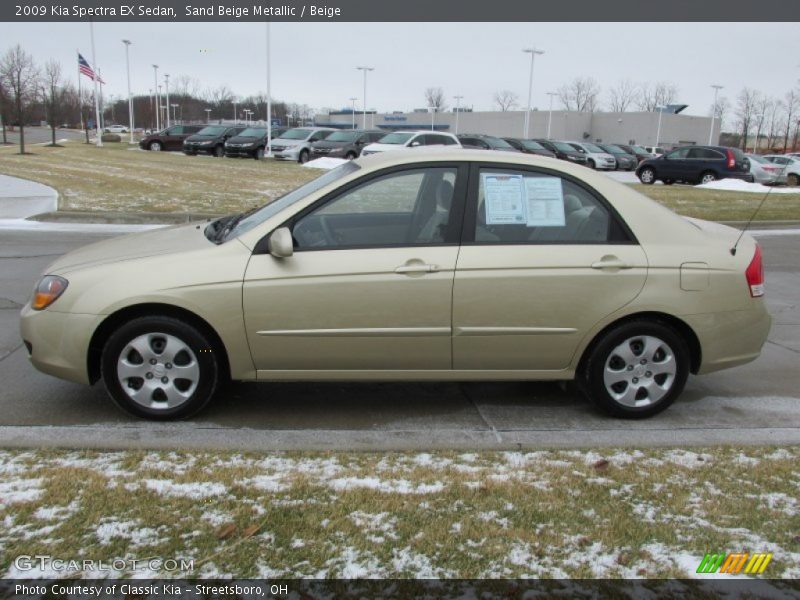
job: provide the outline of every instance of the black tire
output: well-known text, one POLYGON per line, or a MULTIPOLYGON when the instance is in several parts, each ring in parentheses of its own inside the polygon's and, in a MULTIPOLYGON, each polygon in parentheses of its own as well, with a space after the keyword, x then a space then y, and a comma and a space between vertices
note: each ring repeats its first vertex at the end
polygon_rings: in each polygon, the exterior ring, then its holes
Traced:
POLYGON ((668 408, 684 389, 690 368, 689 351, 685 340, 669 326, 659 321, 637 320, 621 324, 609 330, 593 345, 578 377, 580 385, 589 399, 606 412, 616 417, 635 419, 650 417, 668 408), (642 353, 636 353, 638 343, 642 353))
POLYGON ((139 417, 154 420, 172 420, 186 418, 195 414, 207 405, 216 390, 220 377, 219 360, 205 335, 194 327, 178 319, 162 316, 134 318, 116 330, 106 342, 101 357, 101 374, 106 389, 114 402, 126 412, 139 417), (138 373, 147 370, 147 382, 144 376, 123 377, 117 369, 123 361, 138 373), (146 351, 156 362, 150 371, 151 363, 134 349, 132 343, 139 347, 147 346, 146 351), (173 407, 168 406, 167 393, 178 399, 173 407), (144 391, 138 401, 131 396, 140 390, 144 391), (169 345, 181 349, 173 355, 169 345), (189 379, 174 376, 175 373, 185 374, 189 379), (128 383, 124 388, 122 378, 128 383), (123 357, 126 348, 130 350, 123 357))
POLYGON ((298 159, 299 164, 305 164, 309 159, 309 154, 308 150, 304 149, 300 152, 298 159))
POLYGON ((254 154, 254 158, 257 160, 262 160, 264 159, 265 151, 263 147, 258 147, 260 148, 257 148, 254 154))
POLYGON ((715 173, 711 171, 706 171, 700 175, 698 183, 701 184, 710 183, 718 179, 715 173))
POLYGON ((346 160, 352 160, 356 158, 358 158, 357 157, 356 153, 351 151, 352 152, 348 152, 345 157, 346 160))
POLYGON ((791 173, 787 175, 787 185, 791 187, 795 187, 800 186, 800 178, 797 174, 791 173))
POLYGON ((163 149, 163 144, 160 142, 156 141, 149 143, 148 150, 153 151, 162 151, 163 149))
POLYGON ((641 183, 647 185, 651 185, 655 183, 656 179, 656 174, 653 168, 648 166, 641 169, 637 175, 641 183))
POLYGON ((592 169, 596 169, 596 165, 594 161, 595 160, 589 159, 587 162, 587 166, 592 169))
POLYGON ((224 146, 222 145, 216 145, 214 149, 213 154, 215 157, 220 158, 224 156, 224 146))

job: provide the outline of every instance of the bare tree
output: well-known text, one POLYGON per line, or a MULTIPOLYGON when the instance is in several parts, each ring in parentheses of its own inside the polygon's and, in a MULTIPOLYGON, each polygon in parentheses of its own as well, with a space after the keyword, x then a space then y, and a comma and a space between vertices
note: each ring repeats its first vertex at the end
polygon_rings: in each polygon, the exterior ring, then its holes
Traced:
POLYGON ((506 112, 514 108, 518 103, 518 95, 512 91, 508 90, 502 90, 495 93, 493 97, 494 102, 497 104, 502 112, 506 112))
POLYGON ((197 97, 200 93, 200 83, 198 79, 185 75, 179 75, 170 80, 171 88, 171 96, 188 98, 189 97, 197 97))
POLYGON ((3 83, 2 77, 0 77, 0 123, 2 126, 3 145, 8 145, 7 136, 6 125, 8 117, 7 108, 9 103, 6 89, 3 83))
POLYGON ((793 123, 792 120, 800 108, 800 94, 792 89, 785 96, 784 102, 786 114, 786 124, 784 140, 784 150, 788 149, 788 143, 791 127, 793 123))
POLYGON ((772 103, 770 108, 768 120, 769 125, 768 134, 768 147, 772 149, 776 139, 780 136, 781 119, 782 119, 784 108, 783 100, 775 99, 772 103))
POLYGON ((11 96, 15 117, 19 124, 20 132, 20 154, 25 154, 24 127, 30 106, 36 98, 39 74, 32 57, 18 44, 7 51, 0 61, 0 78, 11 96))
POLYGON ((577 77, 569 83, 559 87, 557 92, 563 107, 567 110, 582 112, 593 112, 596 108, 598 96, 600 92, 600 88, 596 81, 590 77, 585 78, 577 77))
POLYGON ((440 87, 430 87, 425 90, 425 97, 428 107, 432 107, 435 112, 444 112, 447 108, 447 104, 445 101, 445 95, 443 89, 440 87))
POLYGON ((658 82, 654 84, 647 82, 640 85, 640 92, 637 101, 637 106, 639 110, 651 112, 656 111, 658 107, 662 107, 675 102, 678 92, 678 88, 674 83, 666 82, 658 82))
POLYGON ((718 97, 716 105, 712 104, 709 108, 708 114, 716 119, 719 123, 719 131, 722 133, 725 122, 725 120, 730 111, 730 102, 726 96, 718 97))
POLYGON ((742 149, 746 151, 748 133, 752 125, 756 109, 756 105, 759 95, 757 91, 750 88, 744 87, 737 97, 737 102, 735 112, 738 127, 741 132, 742 140, 742 149))
POLYGON ((51 145, 56 146, 56 129, 61 118, 61 113, 63 90, 61 87, 61 75, 62 71, 60 63, 52 59, 44 65, 43 88, 43 92, 42 96, 44 101, 47 121, 51 129, 51 145))
POLYGON ((756 152, 759 146, 759 140, 767 120, 767 116, 770 110, 772 104, 774 104, 774 100, 765 95, 759 95, 755 102, 753 120, 756 131, 755 137, 754 152, 756 152))
POLYGON ((234 96, 231 90, 227 86, 223 85, 215 88, 208 88, 204 93, 204 99, 217 108, 226 103, 230 103, 234 96))
POLYGON ((640 93, 638 85, 627 79, 618 82, 614 87, 609 90, 609 106, 612 112, 625 112, 638 100, 640 93))

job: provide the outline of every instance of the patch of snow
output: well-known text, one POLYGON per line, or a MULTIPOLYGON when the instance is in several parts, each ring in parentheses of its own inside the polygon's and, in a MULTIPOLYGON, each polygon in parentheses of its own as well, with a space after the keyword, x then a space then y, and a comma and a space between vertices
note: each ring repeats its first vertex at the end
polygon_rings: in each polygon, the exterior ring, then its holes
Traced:
POLYGON ((710 454, 700 454, 690 451, 679 449, 675 449, 665 452, 663 455, 666 460, 676 465, 688 468, 697 468, 710 465, 713 458, 710 454))
POLYGON ((145 486, 150 490, 167 497, 184 497, 194 499, 201 499, 225 494, 228 490, 223 484, 210 482, 177 483, 170 480, 159 480, 149 479, 144 481, 145 486))
POLYGON ((13 504, 32 502, 38 500, 45 491, 41 488, 43 478, 22 478, 20 479, 12 479, 8 481, 0 481, 0 508, 13 504))
POLYGON ((329 170, 337 167, 347 162, 349 160, 330 157, 323 157, 317 159, 311 160, 302 165, 303 167, 329 170))
POLYGON ((430 484, 422 483, 416 485, 409 481, 404 479, 396 480, 385 480, 375 477, 343 477, 330 480, 327 485, 338 491, 343 491, 352 489, 363 488, 371 489, 383 492, 405 494, 423 494, 436 493, 441 491, 445 488, 444 484, 438 481, 430 484))
POLYGON ((797 188, 788 187, 768 186, 756 183, 750 183, 742 180, 728 178, 694 186, 697 189, 705 189, 744 192, 765 194, 768 192, 781 194, 785 193, 792 194, 798 194, 797 188))

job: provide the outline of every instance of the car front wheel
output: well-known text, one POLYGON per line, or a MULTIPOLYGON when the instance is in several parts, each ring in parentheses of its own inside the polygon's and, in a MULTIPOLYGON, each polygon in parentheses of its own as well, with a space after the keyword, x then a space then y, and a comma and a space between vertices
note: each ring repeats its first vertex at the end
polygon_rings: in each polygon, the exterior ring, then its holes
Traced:
POLYGON ((161 151, 163 148, 161 143, 159 142, 152 142, 149 146, 149 150, 154 151, 161 151))
POLYGON ((189 417, 203 408, 211 399, 219 381, 219 363, 211 345, 204 335, 191 325, 170 317, 142 317, 130 321, 114 332, 105 344, 101 357, 101 372, 105 387, 116 404, 133 415, 154 420, 168 420, 189 417))
POLYGON ((309 152, 306 150, 301 150, 300 154, 299 155, 299 163, 304 164, 309 161, 309 152))
POLYGON ((611 415, 624 418, 645 418, 661 412, 674 402, 684 388, 690 368, 688 348, 684 340, 669 326, 655 321, 633 321, 613 328, 602 337, 592 350, 580 374, 582 386, 590 399, 611 415))
POLYGON ((262 160, 264 159, 265 153, 264 148, 259 147, 256 151, 254 156, 256 160, 262 160))
POLYGON ((638 176, 641 182, 641 183, 649 185, 654 184, 656 180, 656 177, 654 169, 650 167, 645 167, 640 171, 638 176))

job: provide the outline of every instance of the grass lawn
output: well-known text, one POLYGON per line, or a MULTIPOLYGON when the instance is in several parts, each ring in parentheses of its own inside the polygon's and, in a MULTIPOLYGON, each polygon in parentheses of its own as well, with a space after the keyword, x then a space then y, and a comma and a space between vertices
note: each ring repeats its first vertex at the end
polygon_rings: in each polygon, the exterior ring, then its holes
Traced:
MULTIPOLYGON (((34 146, 30 156, 18 156, 11 147, 0 150, 0 173, 26 178, 54 187, 60 194, 60 211, 188 212, 214 215, 238 212, 267 202, 320 174, 320 170, 303 168, 294 163, 240 159, 217 159, 203 156, 187 157, 178 153, 147 152, 129 148, 128 144, 107 144, 102 148, 70 141, 61 148, 34 146)), ((749 218, 763 197, 759 194, 695 189, 690 186, 654 186, 634 185, 636 189, 683 215, 719 221, 741 221, 749 218)), ((767 201, 758 216, 759 220, 800 220, 800 191, 796 194, 776 194, 767 201)))
MULTIPOLYGON (((16 556, 45 554, 62 560, 172 558, 195 561, 192 573, 136 572, 140 576, 332 578, 397 577, 403 578, 632 577, 664 578, 693 576, 705 552, 770 552, 775 554, 763 577, 793 579, 800 577, 800 448, 747 447, 684 450, 666 449, 592 452, 588 451, 383 453, 284 453, 262 454, 144 452, 0 451, 0 571, 6 579, 21 575, 13 563, 16 556)), ((53 575, 46 566, 38 575, 53 575)))

